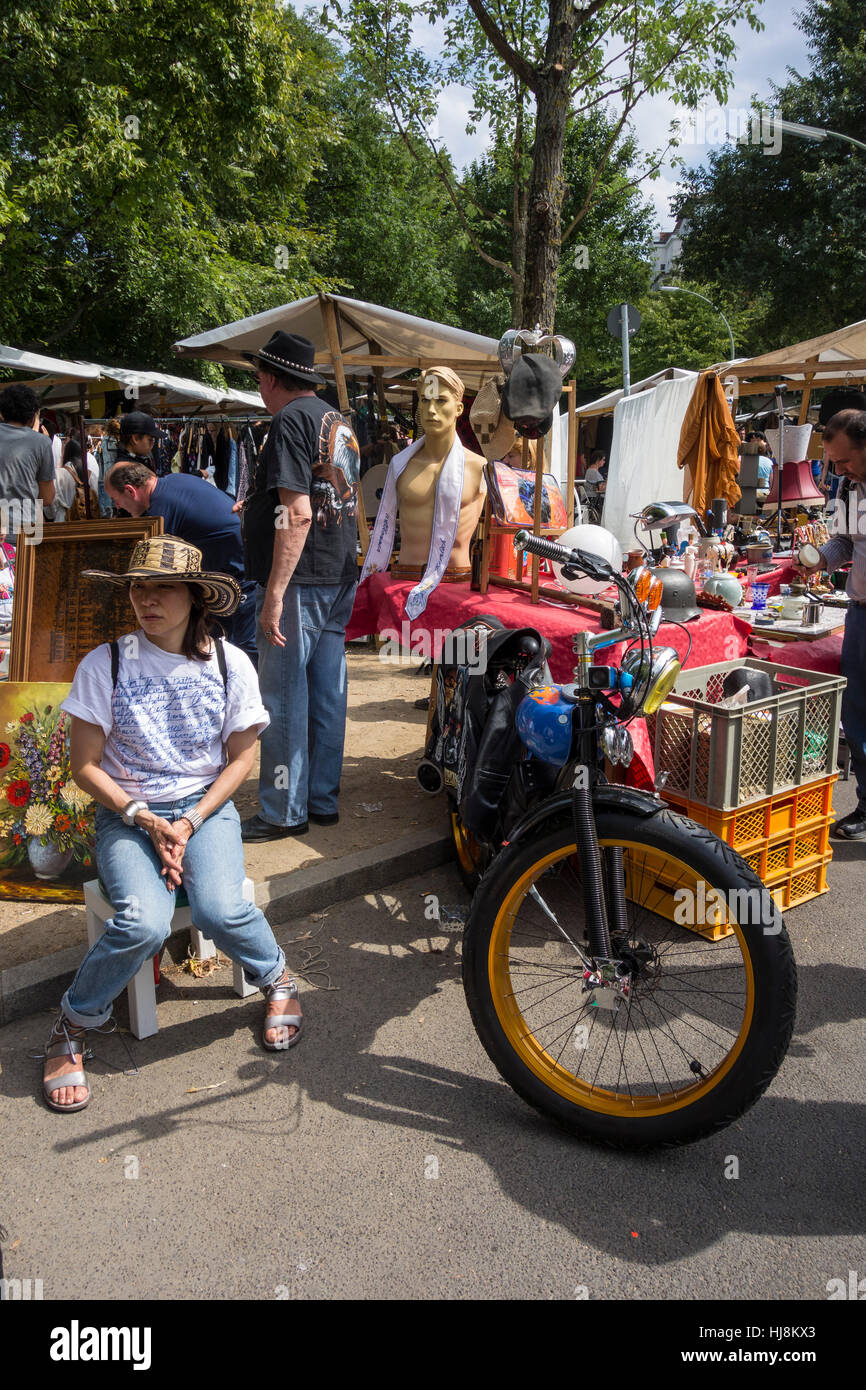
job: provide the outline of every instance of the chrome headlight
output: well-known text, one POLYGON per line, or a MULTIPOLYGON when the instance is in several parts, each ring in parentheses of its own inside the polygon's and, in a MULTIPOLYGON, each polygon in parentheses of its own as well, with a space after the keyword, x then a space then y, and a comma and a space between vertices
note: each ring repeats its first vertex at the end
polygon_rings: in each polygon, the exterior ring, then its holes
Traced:
POLYGON ((651 661, 647 652, 641 653, 640 648, 634 648, 625 655, 621 667, 621 676, 628 678, 620 683, 624 703, 630 713, 636 713, 643 707, 643 714, 652 714, 656 712, 674 685, 681 669, 678 653, 673 647, 660 647, 653 651, 651 661))

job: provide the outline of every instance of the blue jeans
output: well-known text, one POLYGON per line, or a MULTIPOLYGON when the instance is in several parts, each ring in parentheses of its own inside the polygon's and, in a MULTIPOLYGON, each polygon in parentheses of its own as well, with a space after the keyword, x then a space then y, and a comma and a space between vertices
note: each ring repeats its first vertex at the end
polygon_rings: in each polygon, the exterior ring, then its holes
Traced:
MULTIPOLYGON (((327 816, 337 811, 344 748, 347 700, 347 675, 345 653, 345 629, 352 612, 356 585, 354 581, 343 585, 287 585, 279 631, 287 638, 285 648, 270 644, 257 624, 260 694, 271 721, 261 738, 259 795, 263 820, 278 825, 297 825, 307 821, 309 811, 327 816)), ((256 611, 259 618, 266 591, 260 586, 256 611)))
MULTIPOLYGON (((176 894, 167 890, 160 872, 161 863, 147 832, 138 827, 127 827, 119 815, 98 805, 96 812, 96 855, 99 877, 114 911, 103 934, 89 950, 62 1001, 63 1012, 75 1025, 96 1028, 109 1019, 113 1002, 146 961, 158 953, 169 934, 176 894)), ((261 910, 243 898, 244 860, 238 813, 230 799, 211 815, 187 843, 183 861, 183 881, 195 926, 225 954, 242 965, 248 982, 261 989, 280 980, 286 961, 261 910)), ((201 799, 201 791, 172 803, 153 803, 150 809, 172 822, 201 799)))
POLYGON ((223 627, 227 641, 244 651, 250 658, 255 667, 258 663, 258 653, 256 637, 257 615, 256 609, 257 585, 253 580, 239 580, 242 596, 238 609, 231 615, 217 620, 223 627))
POLYGON ((841 673, 848 681, 842 696, 841 717, 846 739, 850 749, 858 796, 858 808, 866 813, 866 683, 866 608, 852 604, 847 611, 840 667, 841 673))
POLYGON ((103 476, 100 476, 98 486, 98 499, 100 516, 112 518, 115 514, 115 510, 114 505, 105 488, 103 476))

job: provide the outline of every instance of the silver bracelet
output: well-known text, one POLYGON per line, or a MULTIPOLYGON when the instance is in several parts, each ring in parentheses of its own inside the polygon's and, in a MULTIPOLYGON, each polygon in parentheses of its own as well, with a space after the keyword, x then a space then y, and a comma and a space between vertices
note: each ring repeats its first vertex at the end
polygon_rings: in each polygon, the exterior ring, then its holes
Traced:
POLYGON ((191 825, 194 833, 200 829, 203 823, 203 818, 196 808, 183 813, 182 819, 186 818, 191 825))

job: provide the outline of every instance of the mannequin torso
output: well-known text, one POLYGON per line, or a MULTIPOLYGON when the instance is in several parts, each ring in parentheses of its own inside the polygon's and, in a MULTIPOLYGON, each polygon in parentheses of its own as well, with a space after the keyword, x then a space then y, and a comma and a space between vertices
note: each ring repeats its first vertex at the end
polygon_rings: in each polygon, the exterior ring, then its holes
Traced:
MULTIPOLYGON (((436 488, 445 459, 453 441, 453 432, 444 450, 441 442, 427 441, 420 451, 409 462, 397 482, 401 543, 398 561, 401 565, 417 567, 425 565, 428 559, 432 534, 436 488)), ((467 568, 470 564, 469 546, 480 517, 486 495, 486 487, 482 471, 485 463, 483 456, 467 451, 465 455, 464 481, 456 536, 449 563, 452 568, 467 568)))

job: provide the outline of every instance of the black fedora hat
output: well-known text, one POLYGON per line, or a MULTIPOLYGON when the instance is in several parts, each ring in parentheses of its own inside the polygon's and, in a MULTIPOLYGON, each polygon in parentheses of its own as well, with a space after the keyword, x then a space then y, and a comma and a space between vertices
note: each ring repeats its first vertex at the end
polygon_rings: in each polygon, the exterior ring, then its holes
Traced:
POLYGON ((241 354, 247 361, 267 367, 272 367, 282 374, 293 377, 309 385, 325 385, 325 378, 315 371, 315 345, 307 338, 277 330, 261 350, 253 353, 245 352, 241 354))

